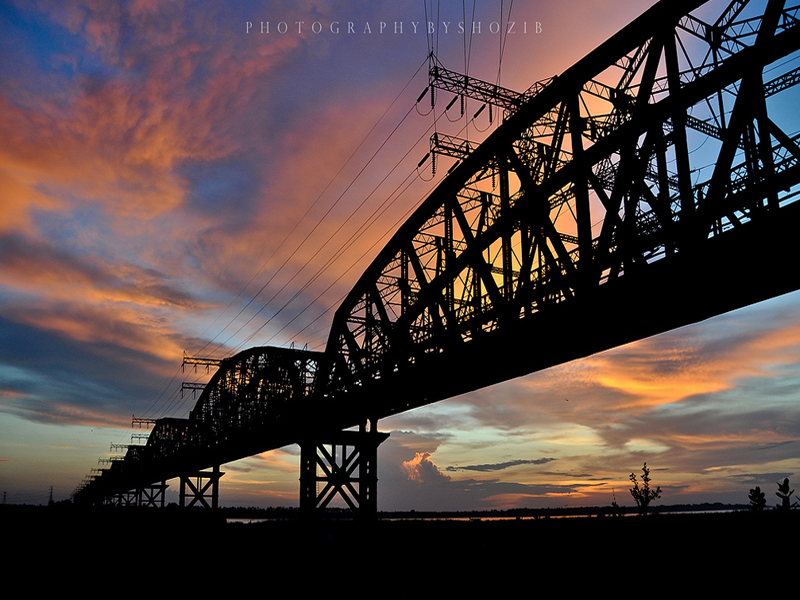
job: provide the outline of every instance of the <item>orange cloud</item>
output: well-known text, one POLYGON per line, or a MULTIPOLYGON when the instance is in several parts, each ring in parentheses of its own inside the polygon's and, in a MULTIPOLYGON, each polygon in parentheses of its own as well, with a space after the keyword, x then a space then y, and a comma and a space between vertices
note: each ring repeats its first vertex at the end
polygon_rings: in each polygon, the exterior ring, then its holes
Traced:
POLYGON ((740 323, 739 333, 731 336, 731 329, 722 328, 715 335, 719 340, 695 333, 685 338, 679 332, 638 342, 630 350, 622 349, 599 354, 586 359, 594 381, 607 388, 624 391, 626 400, 616 406, 620 408, 650 407, 680 401, 695 395, 715 393, 735 387, 738 380, 746 376, 766 375, 775 364, 788 364, 795 361, 800 354, 800 323, 791 323, 749 332, 746 323, 740 323))
POLYGON ((252 50, 241 60, 231 54, 239 50, 231 40, 210 46, 200 44, 197 37, 208 32, 194 30, 182 21, 188 17, 176 13, 162 19, 151 11, 167 6, 141 3, 132 6, 131 15, 120 14, 120 6, 108 7, 106 3, 86 2, 71 8, 45 2, 40 7, 73 32, 85 36, 88 49, 100 55, 105 64, 123 69, 121 75, 83 75, 79 86, 55 80, 56 75, 40 74, 40 80, 65 88, 62 93, 38 96, 21 107, 0 95, 0 136, 5 140, 0 152, 0 172, 15 182, 12 190, 5 186, 0 204, 14 207, 6 227, 27 225, 31 210, 43 207, 65 209, 71 204, 95 206, 119 218, 145 220, 177 208, 187 200, 187 182, 176 169, 188 161, 207 161, 225 157, 240 149, 239 133, 228 124, 265 91, 266 75, 302 42, 295 36, 272 38, 274 42, 252 50), (119 30, 131 19, 133 28, 125 45, 121 44, 119 30), (169 22, 169 35, 165 35, 164 24, 169 22))
POLYGON ((409 480, 421 483, 431 483, 444 480, 450 481, 450 476, 443 474, 430 459, 431 454, 428 452, 421 453, 417 452, 414 458, 401 464, 401 469, 407 476, 409 480))
POLYGON ((83 425, 97 427, 110 427, 124 429, 130 428, 130 417, 112 414, 102 409, 96 411, 74 405, 51 401, 44 402, 28 399, 17 402, 8 402, 0 395, 0 406, 4 406, 8 410, 33 421, 54 423, 58 424, 83 425))
POLYGON ((168 277, 155 271, 128 264, 111 264, 92 256, 74 256, 43 244, 37 244, 18 236, 0 237, 0 246, 5 260, 0 266, 0 282, 10 288, 32 293, 54 300, 86 303, 117 302, 133 303, 141 307, 157 307, 198 308, 199 304, 186 293, 168 284, 168 277))
POLYGON ((0 233, 28 231, 32 229, 33 221, 31 213, 40 210, 54 210, 62 206, 62 201, 39 190, 36 186, 36 178, 27 174, 0 168, 0 178, 4 182, 0 189, 0 213, 3 217, 0 221, 0 233))
POLYGON ((276 471, 284 474, 288 474, 294 477, 297 473, 299 459, 296 453, 292 453, 282 449, 277 449, 250 457, 246 461, 254 461, 258 468, 262 468, 276 471))
POLYGON ((142 357, 153 356, 175 363, 182 354, 184 340, 175 337, 174 332, 164 320, 134 309, 119 307, 77 305, 73 306, 64 304, 44 307, 29 306, 24 310, 16 309, 13 320, 42 330, 56 333, 71 340, 98 345, 107 344, 140 352, 142 357))
MULTIPOLYGON (((129 7, 92 1, 65 4, 43 0, 36 7, 83 40, 94 57, 115 68, 97 75, 79 75, 64 85, 56 73, 28 73, 30 89, 40 85, 44 93, 27 95, 25 103, 0 93, 0 179, 0 209, 5 217, 0 223, 1 245, 15 245, 0 266, 0 283, 16 292, 41 298, 21 320, 82 341, 123 340, 118 333, 138 324, 157 336, 168 336, 164 311, 204 307, 171 281, 173 277, 200 278, 186 272, 186 249, 203 229, 220 220, 218 213, 203 216, 186 209, 192 186, 180 169, 189 162, 203 164, 233 155, 244 147, 263 146, 258 133, 235 124, 241 115, 252 113, 252 102, 267 95, 268 74, 303 42, 299 36, 272 37, 235 58, 245 40, 242 36, 219 36, 213 44, 201 43, 215 23, 206 15, 176 12, 176 3, 136 2, 129 7), (65 227, 56 232, 70 238, 68 251, 54 249, 41 223, 63 220, 65 227), (47 302, 63 308, 54 315, 44 315, 47 302), (101 314, 102 327, 94 326, 101 314), (125 41, 120 35, 129 26, 125 41)), ((263 230, 245 246, 233 247, 217 271, 211 266, 206 284, 218 287, 230 265, 251 264, 263 257, 263 230)), ((237 231, 227 231, 219 243, 220 249, 241 238, 237 231)), ((157 353, 175 351, 175 342, 157 344, 157 353)), ((58 56, 59 63, 80 67, 71 57, 58 56)), ((136 335, 125 343, 139 346, 136 335)))

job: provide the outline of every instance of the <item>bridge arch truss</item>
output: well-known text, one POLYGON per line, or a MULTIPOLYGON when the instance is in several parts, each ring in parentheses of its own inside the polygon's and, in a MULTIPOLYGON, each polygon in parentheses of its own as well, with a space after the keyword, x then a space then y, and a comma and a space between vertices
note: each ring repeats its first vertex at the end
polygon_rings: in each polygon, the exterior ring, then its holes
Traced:
POLYGON ((715 14, 705 2, 661 2, 564 73, 538 88, 488 139, 466 156, 398 231, 353 288, 334 316, 326 354, 324 389, 332 405, 346 403, 379 418, 683 325, 797 288, 799 281, 782 267, 788 257, 798 257, 791 241, 798 210, 793 204, 800 179, 796 94, 789 95, 800 77, 798 68, 782 67, 787 57, 798 58, 798 7, 772 0, 764 4, 733 1, 715 14))

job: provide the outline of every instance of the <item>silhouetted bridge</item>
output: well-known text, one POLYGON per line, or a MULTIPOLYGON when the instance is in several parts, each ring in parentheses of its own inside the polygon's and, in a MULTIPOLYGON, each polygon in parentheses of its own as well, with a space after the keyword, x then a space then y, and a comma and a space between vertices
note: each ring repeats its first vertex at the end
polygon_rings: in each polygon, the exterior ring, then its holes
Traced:
POLYGON ((663 0, 561 75, 519 94, 448 71, 432 57, 429 78, 432 103, 435 90, 477 98, 505 112, 504 122, 477 148, 453 137, 433 136, 431 153, 456 157, 460 161, 386 245, 337 310, 324 353, 273 347, 253 348, 222 361, 187 419, 157 419, 146 445, 129 447, 126 456, 76 491, 75 502, 161 504, 167 479, 181 477, 181 503, 217 504, 220 464, 298 442, 301 448, 301 508, 324 508, 337 493, 357 512, 374 513, 376 448, 386 436, 375 429, 379 419, 700 320, 800 288, 799 250, 800 204, 795 202, 800 182, 798 96, 791 91, 800 79, 796 61, 800 45, 799 8, 774 0, 759 5, 738 0, 714 9, 714 2, 663 0))

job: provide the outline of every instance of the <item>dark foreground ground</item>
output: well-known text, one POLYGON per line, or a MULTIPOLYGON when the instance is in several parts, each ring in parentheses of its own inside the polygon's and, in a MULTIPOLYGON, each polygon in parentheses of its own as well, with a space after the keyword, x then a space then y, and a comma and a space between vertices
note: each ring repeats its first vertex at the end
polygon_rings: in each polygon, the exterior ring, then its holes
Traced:
POLYGON ((330 520, 311 523, 288 520, 231 524, 210 511, 173 509, 108 509, 78 510, 73 507, 28 507, 0 506, 1 558, 5 573, 14 575, 15 568, 43 562, 56 572, 119 570, 135 586, 139 576, 147 578, 156 573, 181 573, 193 581, 216 581, 237 572, 240 581, 262 576, 303 578, 296 583, 326 586, 329 577, 397 575, 407 570, 466 578, 533 576, 570 585, 592 576, 631 577, 631 586, 674 584, 684 578, 712 590, 714 585, 752 579, 767 585, 785 580, 796 563, 800 529, 800 511, 781 514, 773 510, 758 514, 744 512, 616 517, 526 518, 511 520, 381 520, 370 523, 330 520))

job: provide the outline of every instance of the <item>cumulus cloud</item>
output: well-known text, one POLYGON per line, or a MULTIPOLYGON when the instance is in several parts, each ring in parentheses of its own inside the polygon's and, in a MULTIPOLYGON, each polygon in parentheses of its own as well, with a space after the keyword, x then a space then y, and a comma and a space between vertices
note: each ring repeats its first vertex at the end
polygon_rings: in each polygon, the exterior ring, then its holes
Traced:
POLYGON ((430 453, 426 452, 423 453, 417 452, 414 458, 408 461, 404 461, 401 466, 402 470, 406 473, 409 480, 422 484, 431 485, 435 485, 438 483, 450 481, 450 477, 440 471, 430 459, 430 453))
MULTIPOLYGON (((406 431, 392 433, 389 439, 381 446, 378 465, 381 491, 379 495, 381 511, 412 507, 418 510, 462 510, 503 509, 515 506, 540 507, 563 503, 565 498, 572 498, 577 501, 586 497, 584 491, 598 484, 591 481, 564 481, 568 480, 587 479, 585 475, 571 477, 562 473, 546 473, 542 481, 530 482, 530 474, 522 471, 504 479, 495 477, 485 478, 459 478, 454 474, 462 469, 439 468, 433 458, 435 448, 440 447, 440 441, 406 431)), ((509 468, 513 464, 520 466, 545 464, 553 461, 545 459, 508 461, 509 468)), ((499 463, 486 469, 463 469, 475 473, 496 472, 499 463)))

